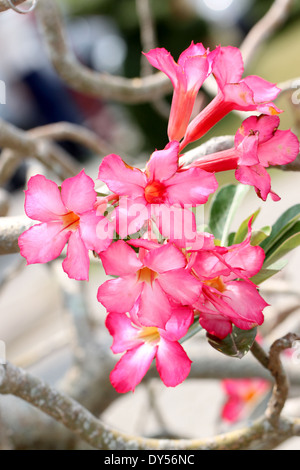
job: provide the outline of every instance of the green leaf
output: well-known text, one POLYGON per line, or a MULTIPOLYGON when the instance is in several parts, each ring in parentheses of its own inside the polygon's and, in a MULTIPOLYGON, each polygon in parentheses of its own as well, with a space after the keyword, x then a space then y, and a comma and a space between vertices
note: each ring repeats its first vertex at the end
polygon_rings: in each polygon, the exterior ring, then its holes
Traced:
POLYGON ((300 204, 296 204, 283 213, 275 223, 272 227, 272 231, 269 237, 262 242, 260 246, 264 249, 266 255, 279 240, 283 237, 285 233, 289 231, 298 220, 300 217, 300 204))
POLYGON ((199 316, 196 316, 193 322, 185 336, 182 338, 181 338, 179 342, 182 343, 194 336, 196 334, 203 329, 199 322, 199 316))
POLYGON ((272 248, 267 254, 264 264, 264 267, 267 267, 275 262, 300 245, 300 221, 298 221, 286 232, 284 234, 272 248))
POLYGON ((251 280, 253 282, 257 285, 261 284, 263 282, 279 272, 280 271, 286 266, 287 262, 287 260, 280 260, 266 268, 263 267, 259 272, 259 273, 252 277, 251 280))
POLYGON ((246 185, 225 185, 216 194, 214 198, 210 209, 209 226, 216 238, 221 239, 221 243, 222 245, 226 244, 228 235, 232 221, 237 210, 246 194, 249 189, 246 185))
POLYGON ((208 333, 207 334, 207 338, 210 345, 215 349, 224 354, 228 356, 235 357, 240 359, 245 356, 250 349, 255 339, 257 333, 257 329, 256 327, 250 330, 242 330, 233 325, 232 332, 226 338, 222 339, 208 333))
POLYGON ((235 232, 231 232, 228 236, 228 241, 227 239, 228 246, 232 246, 234 243, 235 236, 236 234, 235 232))
POLYGON ((243 242, 247 235, 248 231, 248 226, 249 220, 250 220, 252 216, 253 218, 252 222, 254 222, 259 214, 261 209, 260 208, 244 220, 237 231, 235 235, 233 244, 238 244, 243 242))
POLYGON ((259 230, 252 232, 250 244, 254 246, 260 245, 268 236, 270 236, 272 229, 270 226, 267 226, 263 227, 259 230))

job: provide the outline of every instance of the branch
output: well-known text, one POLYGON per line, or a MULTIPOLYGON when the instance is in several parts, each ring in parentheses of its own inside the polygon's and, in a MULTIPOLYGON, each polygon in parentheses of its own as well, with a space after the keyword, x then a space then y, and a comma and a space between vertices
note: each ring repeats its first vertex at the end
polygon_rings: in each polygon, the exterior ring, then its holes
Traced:
MULTIPOLYGON (((11 8, 11 7, 7 1, 8 0, 0 0, 0 12, 1 12, 12 9, 11 8)), ((13 0, 14 4, 17 6, 25 2, 27 0, 13 0)))
POLYGON ((20 235, 34 224, 34 222, 25 216, 17 216, 13 217, 0 217, 0 255, 6 254, 10 254, 19 252, 18 239, 20 235))
POLYGON ((294 1, 292 0, 275 0, 271 7, 260 21, 258 21, 250 31, 240 46, 240 49, 244 60, 244 64, 248 66, 261 45, 285 22, 289 14, 294 1))
POLYGON ((77 402, 51 387, 44 382, 25 371, 8 363, 4 366, 0 366, 0 394, 12 394, 28 402, 64 425, 95 449, 124 450, 138 450, 151 449, 162 450, 166 449, 189 450, 232 450, 256 448, 273 447, 283 442, 290 437, 300 434, 300 420, 279 418, 277 430, 266 426, 266 419, 255 421, 251 427, 210 438, 201 440, 195 439, 175 439, 152 439, 128 435, 113 429, 94 416, 77 402))
POLYGON ((40 1, 36 9, 36 17, 41 27, 41 31, 48 50, 49 57, 58 74, 67 85, 83 93, 116 101, 131 103, 139 103, 153 101, 172 91, 172 85, 170 81, 164 74, 160 72, 147 77, 129 79, 122 77, 96 72, 90 69, 79 62, 69 47, 64 32, 62 22, 61 15, 55 0, 40 1))
POLYGON ((0 184, 3 184, 15 169, 21 158, 35 158, 41 162, 45 167, 50 169, 56 173, 62 179, 78 174, 79 170, 70 155, 54 144, 45 139, 37 139, 33 137, 28 133, 7 122, 0 118, 0 145, 4 150, 1 155, 0 164, 0 184))

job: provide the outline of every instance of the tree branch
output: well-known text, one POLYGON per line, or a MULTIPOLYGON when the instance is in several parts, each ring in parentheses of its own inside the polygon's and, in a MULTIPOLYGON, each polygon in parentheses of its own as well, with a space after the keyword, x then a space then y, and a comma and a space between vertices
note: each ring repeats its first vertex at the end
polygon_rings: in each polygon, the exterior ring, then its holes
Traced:
POLYGON ((55 0, 40 1, 36 9, 36 16, 41 28, 42 34, 47 47, 48 53, 51 61, 58 74, 66 84, 72 88, 89 95, 122 102, 135 103, 149 102, 155 100, 172 91, 172 85, 169 79, 161 72, 142 78, 137 78, 129 79, 122 77, 96 72, 90 69, 79 62, 69 47, 64 33, 61 16, 55 0))
MULTIPOLYGON (((11 8, 11 7, 7 1, 8 0, 0 0, 0 12, 1 12, 12 9, 11 8)), ((25 2, 27 0, 13 0, 14 4, 17 6, 25 2)))

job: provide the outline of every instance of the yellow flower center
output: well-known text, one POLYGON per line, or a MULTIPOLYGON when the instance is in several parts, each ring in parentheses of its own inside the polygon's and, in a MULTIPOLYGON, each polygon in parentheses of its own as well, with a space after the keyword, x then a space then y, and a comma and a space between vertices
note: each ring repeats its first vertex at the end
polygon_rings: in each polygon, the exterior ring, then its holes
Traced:
POLYGON ((137 274, 138 278, 138 281, 142 282, 146 282, 150 284, 158 277, 158 273, 154 271, 147 267, 143 267, 145 268, 140 269, 137 274))
POLYGON ((158 343, 160 339, 160 335, 157 327, 143 327, 138 335, 138 338, 142 339, 145 342, 153 343, 157 344, 158 343))
POLYGON ((80 221, 80 217, 75 213, 71 211, 66 214, 65 213, 62 217, 64 229, 72 230, 76 230, 78 228, 80 221))
POLYGON ((204 285, 205 284, 210 287, 212 287, 222 293, 223 292, 226 290, 226 287, 224 283, 220 277, 219 276, 210 280, 204 281, 204 285))

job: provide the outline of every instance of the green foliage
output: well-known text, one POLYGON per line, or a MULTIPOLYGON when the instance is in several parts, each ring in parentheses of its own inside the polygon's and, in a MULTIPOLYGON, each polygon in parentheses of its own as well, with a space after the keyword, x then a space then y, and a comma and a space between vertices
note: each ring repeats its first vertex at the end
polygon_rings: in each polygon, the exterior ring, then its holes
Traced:
POLYGON ((208 333, 206 335, 209 343, 212 347, 225 355, 238 358, 240 359, 245 356, 250 349, 255 339, 257 332, 257 327, 249 330, 242 330, 233 325, 231 333, 223 339, 214 336, 208 333))

